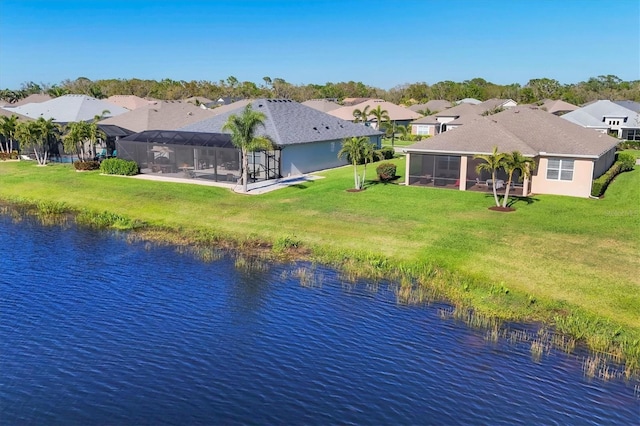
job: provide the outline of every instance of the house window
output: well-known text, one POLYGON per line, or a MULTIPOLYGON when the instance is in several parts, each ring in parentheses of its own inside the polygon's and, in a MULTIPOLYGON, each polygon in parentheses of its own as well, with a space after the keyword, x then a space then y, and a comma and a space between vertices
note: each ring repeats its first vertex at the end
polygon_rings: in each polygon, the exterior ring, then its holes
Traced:
POLYGON ((416 134, 419 135, 428 135, 431 133, 429 132, 430 126, 420 125, 419 125, 417 126, 416 127, 416 134))
POLYGON ((549 158, 547 168, 547 179, 550 180, 573 181, 574 161, 575 160, 553 158, 549 158))
POLYGON ((335 152, 335 142, 331 142, 330 149, 331 152, 335 152))
POLYGON ((628 129, 626 135, 626 140, 635 141, 640 141, 640 129, 628 129))

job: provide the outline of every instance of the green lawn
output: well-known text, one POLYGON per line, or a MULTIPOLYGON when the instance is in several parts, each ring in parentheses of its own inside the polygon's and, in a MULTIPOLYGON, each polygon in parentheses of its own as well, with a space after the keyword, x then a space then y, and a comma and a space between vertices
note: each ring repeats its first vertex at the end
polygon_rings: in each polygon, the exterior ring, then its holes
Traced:
MULTIPOLYGON (((396 138, 393 142, 393 146, 396 147, 406 147, 414 144, 418 141, 413 141, 403 140, 396 138)), ((382 146, 392 146, 392 140, 389 138, 383 138, 382 141, 382 146)))
MULTIPOLYGON (((427 262, 486 285, 484 291, 470 292, 469 299, 474 306, 488 310, 515 309, 514 317, 526 316, 526 310, 492 296, 485 290, 494 284, 509 288, 512 294, 535 298, 540 306, 550 312, 530 311, 533 320, 540 315, 548 319, 555 312, 563 314, 579 311, 612 327, 622 326, 628 336, 640 339, 640 167, 618 176, 600 200, 544 195, 533 197, 530 203, 518 200, 515 212, 501 213, 488 210, 493 202, 491 194, 370 182, 365 191, 358 193, 346 192, 353 184, 353 168, 345 167, 321 173, 326 178, 258 196, 239 195, 222 188, 149 181, 113 176, 103 176, 96 172, 77 173, 68 165, 35 166, 25 162, 0 164, 0 199, 62 202, 71 208, 110 212, 142 220, 148 224, 178 230, 198 228, 222 235, 273 242, 282 237, 292 236, 306 247, 336 253, 371 254, 385 257, 393 264, 418 264, 427 262)), ((395 159, 400 176, 404 174, 404 159, 395 159)), ((370 179, 374 179, 374 165, 367 170, 370 179)))

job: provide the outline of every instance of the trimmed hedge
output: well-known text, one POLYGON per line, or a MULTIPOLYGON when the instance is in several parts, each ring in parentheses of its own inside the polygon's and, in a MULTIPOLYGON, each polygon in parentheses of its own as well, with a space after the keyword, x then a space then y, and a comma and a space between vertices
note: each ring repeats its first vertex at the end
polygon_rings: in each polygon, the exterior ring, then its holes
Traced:
POLYGON ((625 140, 625 141, 620 142, 617 147, 622 150, 628 149, 632 149, 639 150, 640 148, 640 141, 625 140))
POLYGON ((384 182, 392 180, 396 178, 396 165, 392 163, 385 162, 380 164, 376 169, 377 175, 378 173, 379 180, 384 182))
POLYGON ((75 170, 79 171, 83 171, 96 170, 100 169, 100 162, 91 160, 89 161, 77 161, 73 163, 75 170))
POLYGON ((602 175, 593 181, 591 193, 592 196, 597 197, 602 196, 613 179, 619 174, 623 172, 633 170, 636 159, 631 153, 623 152, 617 153, 617 159, 610 169, 602 175))
POLYGON ((129 161, 117 158, 104 159, 100 164, 100 168, 101 172, 105 174, 118 175, 130 176, 135 175, 139 173, 139 167, 135 161, 129 161))

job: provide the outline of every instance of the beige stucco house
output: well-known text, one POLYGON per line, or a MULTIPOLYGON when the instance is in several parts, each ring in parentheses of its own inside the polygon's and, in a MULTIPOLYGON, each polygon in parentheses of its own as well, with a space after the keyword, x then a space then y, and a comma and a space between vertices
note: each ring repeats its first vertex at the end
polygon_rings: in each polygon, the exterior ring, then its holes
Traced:
POLYGON ((537 165, 530 179, 516 182, 510 192, 515 195, 548 194, 589 197, 593 180, 603 174, 614 162, 617 142, 615 138, 586 129, 535 107, 515 107, 489 116, 479 116, 460 127, 435 136, 405 148, 407 171, 405 181, 407 185, 435 186, 464 190, 490 191, 494 185, 503 192, 507 179, 506 173, 501 169, 494 184, 489 173, 476 173, 476 166, 482 161, 473 157, 478 154, 490 154, 495 146, 501 152, 519 151, 523 155, 534 159, 537 165))

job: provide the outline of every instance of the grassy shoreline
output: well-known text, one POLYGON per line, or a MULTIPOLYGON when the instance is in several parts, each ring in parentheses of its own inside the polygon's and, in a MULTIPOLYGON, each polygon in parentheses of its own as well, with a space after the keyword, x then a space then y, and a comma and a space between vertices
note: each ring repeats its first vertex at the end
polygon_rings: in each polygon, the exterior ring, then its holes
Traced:
MULTIPOLYGON (((31 205, 43 211, 75 213, 82 223, 132 230, 141 238, 174 244, 204 247, 222 246, 241 251, 256 251, 273 258, 301 258, 333 266, 354 277, 389 278, 400 283, 399 298, 409 303, 437 297, 449 300, 462 311, 471 308, 480 315, 510 321, 539 321, 586 342, 593 350, 612 353, 635 370, 640 364, 640 215, 640 169, 617 176, 601 201, 552 196, 536 196, 532 203, 516 202, 517 212, 506 214, 489 211, 492 195, 430 188, 416 188, 373 182, 361 193, 345 192, 352 184, 352 169, 348 167, 324 172, 325 178, 255 197, 236 195, 228 189, 104 176, 96 172, 75 173, 69 164, 38 167, 22 162, 0 164, 0 199, 16 205, 31 205)), ((396 159, 399 175, 404 173, 404 159, 396 159)), ((370 180, 376 167, 369 167, 370 180)))

